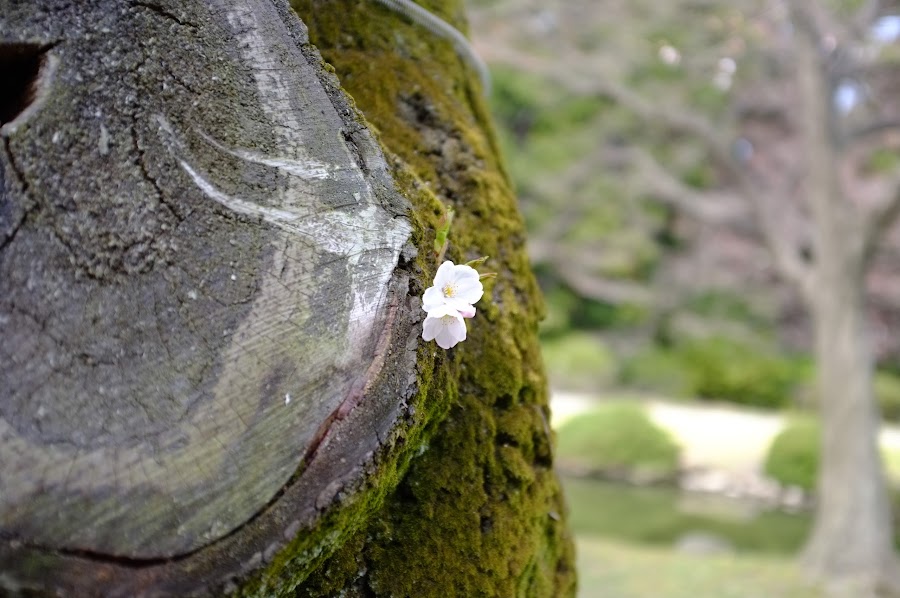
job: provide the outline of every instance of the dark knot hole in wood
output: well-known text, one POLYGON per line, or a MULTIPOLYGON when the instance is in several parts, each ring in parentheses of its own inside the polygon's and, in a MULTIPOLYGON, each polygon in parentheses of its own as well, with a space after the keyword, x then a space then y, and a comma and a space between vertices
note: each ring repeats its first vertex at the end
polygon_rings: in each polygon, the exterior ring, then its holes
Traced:
POLYGON ((23 43, 0 43, 0 102, 0 126, 14 120, 28 108, 36 100, 40 75, 46 59, 45 47, 33 44, 23 43))

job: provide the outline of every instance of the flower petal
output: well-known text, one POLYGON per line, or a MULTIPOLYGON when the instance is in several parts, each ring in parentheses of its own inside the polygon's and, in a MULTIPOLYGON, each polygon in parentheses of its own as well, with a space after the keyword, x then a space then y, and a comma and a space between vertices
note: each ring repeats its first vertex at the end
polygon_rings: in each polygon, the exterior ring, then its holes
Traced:
POLYGON ((464 321, 459 318, 453 318, 450 323, 442 325, 440 333, 436 336, 435 340, 440 347, 446 350, 451 348, 466 338, 466 329, 464 321))
POLYGON ((465 301, 470 304, 473 304, 480 300, 484 293, 483 285, 477 277, 475 279, 467 278, 462 280, 457 283, 457 286, 455 298, 465 301))
POLYGON ((448 260, 443 262, 438 269, 434 278, 433 285, 439 289, 443 287, 454 280, 454 272, 455 266, 453 262, 448 260))
POLYGON ((455 320, 448 326, 448 330, 455 340, 454 344, 461 342, 465 340, 467 335, 467 329, 464 320, 460 319, 461 320, 455 320))
POLYGON ((423 295, 422 302, 422 306, 425 311, 430 312, 439 306, 445 304, 445 298, 440 288, 435 286, 427 288, 423 295))
POLYGON ((457 281, 470 280, 478 281, 480 278, 479 272, 470 266, 463 264, 454 267, 453 272, 454 279, 457 281))
POLYGON ((437 317, 427 316, 423 324, 423 331, 422 336, 423 340, 428 341, 434 340, 438 334, 442 332, 444 327, 441 322, 441 318, 437 317))
POLYGON ((435 340, 441 348, 446 350, 451 348, 457 344, 457 343, 449 332, 447 327, 442 327, 441 332, 436 336, 435 340))
POLYGON ((444 303, 428 311, 428 317, 435 318, 441 318, 444 316, 451 316, 455 318, 459 318, 461 317, 457 308, 446 303, 444 303))
POLYGON ((476 308, 470 305, 466 305, 463 309, 459 309, 458 312, 463 318, 470 318, 474 317, 476 312, 476 308))

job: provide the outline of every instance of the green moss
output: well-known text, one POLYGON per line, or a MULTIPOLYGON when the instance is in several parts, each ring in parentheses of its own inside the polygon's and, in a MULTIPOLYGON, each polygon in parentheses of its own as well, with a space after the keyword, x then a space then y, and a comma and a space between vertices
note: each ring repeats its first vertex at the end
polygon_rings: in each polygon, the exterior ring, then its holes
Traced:
MULTIPOLYGON (((500 274, 488 282, 466 342, 447 353, 423 342, 419 349, 419 394, 414 405, 419 421, 413 422, 396 465, 387 465, 364 500, 324 524, 322 529, 340 530, 336 552, 313 563, 314 573, 297 588, 297 595, 457 596, 569 596, 575 592, 571 542, 566 531, 561 491, 552 468, 551 435, 547 420, 547 392, 537 339, 537 325, 544 308, 524 250, 523 222, 503 167, 475 75, 467 70, 450 45, 375 3, 349 0, 325 3, 295 0, 292 4, 309 28, 311 37, 391 154, 395 178, 414 206, 414 242, 419 251, 411 294, 422 294, 438 266, 430 249, 443 201, 456 210, 447 258, 460 262, 484 255, 492 256, 485 268, 500 274)), ((458 24, 462 4, 430 2, 423 6, 458 24)))

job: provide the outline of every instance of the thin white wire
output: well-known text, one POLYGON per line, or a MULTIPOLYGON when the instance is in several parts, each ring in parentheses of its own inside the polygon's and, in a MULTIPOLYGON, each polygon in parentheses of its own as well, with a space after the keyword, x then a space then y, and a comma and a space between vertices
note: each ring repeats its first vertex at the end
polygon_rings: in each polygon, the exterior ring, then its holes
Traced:
POLYGON ((451 41, 458 55, 474 69, 480 78, 485 96, 489 95, 491 87, 491 78, 487 67, 475 51, 465 36, 457 29, 442 19, 410 0, 375 0, 381 4, 408 17, 413 22, 427 29, 432 33, 451 41))

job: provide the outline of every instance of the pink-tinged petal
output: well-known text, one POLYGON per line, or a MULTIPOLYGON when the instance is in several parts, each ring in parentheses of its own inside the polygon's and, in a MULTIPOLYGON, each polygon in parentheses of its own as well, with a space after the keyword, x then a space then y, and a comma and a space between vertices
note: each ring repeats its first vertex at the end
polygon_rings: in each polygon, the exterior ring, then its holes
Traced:
POLYGON ((443 288, 447 284, 455 280, 453 275, 455 266, 453 262, 448 260, 442 263, 438 269, 434 278, 433 285, 439 289, 443 288))
POLYGON ((459 309, 458 312, 463 318, 471 318, 475 316, 476 310, 475 306, 468 305, 463 309, 459 309))
POLYGON ((426 312, 430 312, 440 306, 445 304, 445 298, 440 288, 432 286, 424 291, 422 307, 426 312))
POLYGON ((482 298, 484 291, 482 283, 477 279, 466 279, 459 282, 457 286, 455 298, 465 301, 470 304, 474 304, 482 298))

